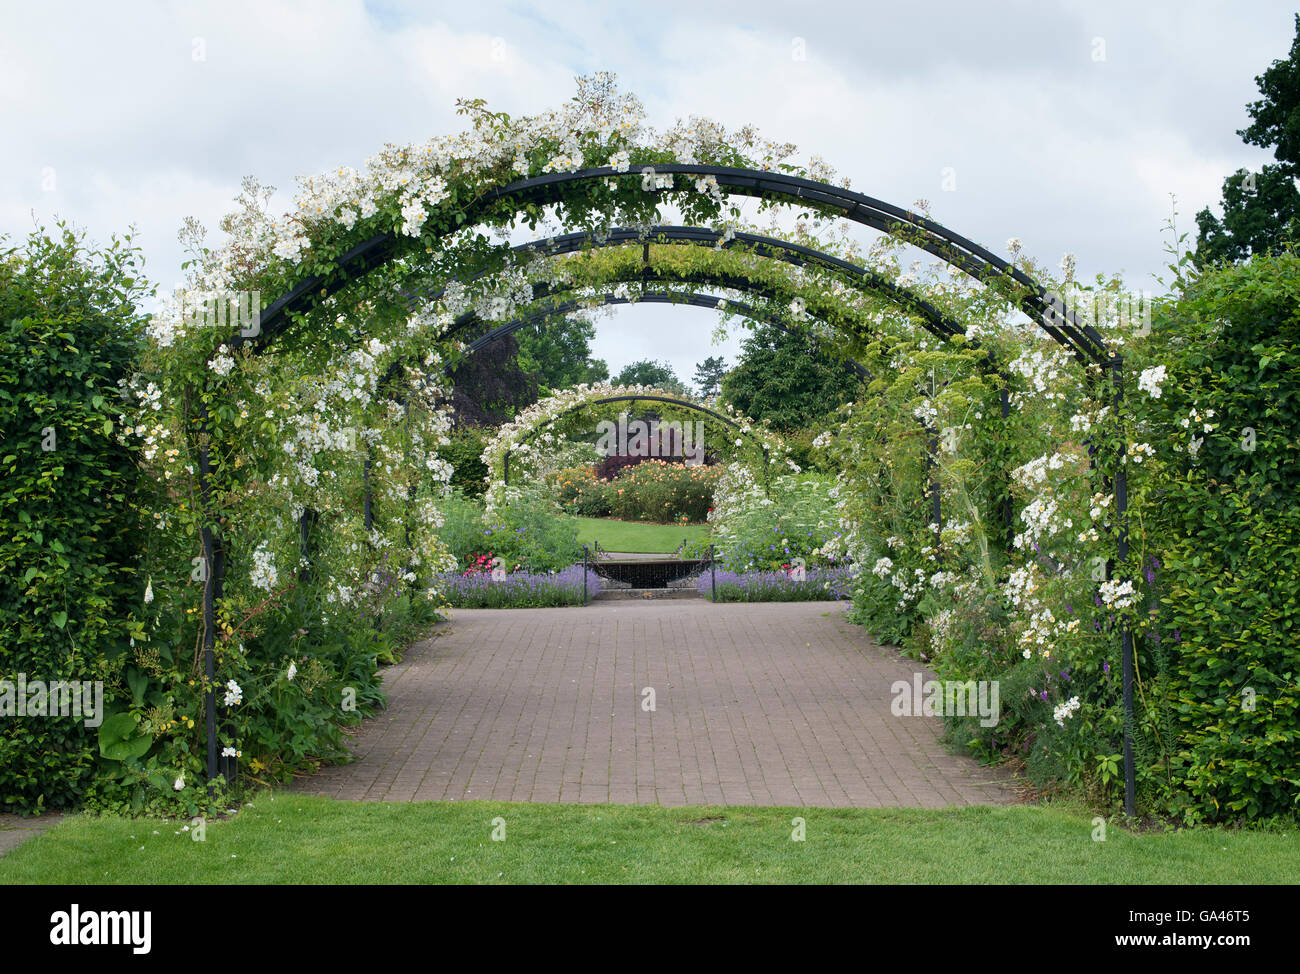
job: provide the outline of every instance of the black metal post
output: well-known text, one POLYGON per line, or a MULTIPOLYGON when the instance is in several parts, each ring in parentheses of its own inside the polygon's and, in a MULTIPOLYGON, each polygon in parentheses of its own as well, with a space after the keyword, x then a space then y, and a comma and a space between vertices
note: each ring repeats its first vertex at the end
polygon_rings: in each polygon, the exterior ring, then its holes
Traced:
POLYGON ((311 578, 311 562, 310 533, 317 523, 318 515, 316 511, 310 508, 304 508, 299 520, 300 534, 300 557, 305 564, 301 567, 298 576, 300 583, 307 584, 311 578))
POLYGON ((583 563, 583 602, 584 608, 588 603, 588 581, 587 577, 588 567, 588 547, 583 545, 584 558, 583 563))
MULTIPOLYGON (((1006 550, 1011 550, 1014 533, 1014 508, 1012 496, 1012 485, 1009 471, 1004 471, 1006 478, 1006 495, 1004 503, 1004 521, 1006 532, 1006 550)), ((1010 415, 1009 391, 1005 385, 1000 390, 1001 417, 1003 421, 1003 436, 1004 442, 1009 442, 1009 432, 1007 428, 1007 421, 1010 415)))
MULTIPOLYGON (((205 723, 207 738, 207 769, 210 791, 218 773, 215 678, 215 592, 213 586, 214 541, 210 525, 204 523, 201 529, 203 578, 203 620, 204 630, 202 642, 204 658, 205 688, 205 723)), ((210 494, 208 448, 203 446, 200 453, 200 495, 206 501, 210 494)))
POLYGON ((942 568, 941 536, 943 527, 942 521, 940 476, 937 459, 938 453, 938 443, 936 430, 928 429, 930 434, 927 445, 927 467, 931 476, 932 513, 935 526, 935 554, 937 567, 942 568))
MULTIPOLYGON (((1135 796, 1135 774, 1133 744, 1134 714, 1133 709, 1134 653, 1132 632, 1126 616, 1121 611, 1122 684, 1124 715, 1124 736, 1125 814, 1130 819, 1136 817, 1135 796)), ((1127 511, 1126 445, 1119 420, 1123 389, 1122 358, 1112 352, 1113 411, 1120 434, 1114 483, 1115 505, 1117 525, 1117 567, 1122 573, 1129 553, 1127 511)))
MULTIPOLYGON (((409 557, 411 545, 411 528, 413 520, 414 499, 417 491, 416 477, 412 477, 411 481, 408 485, 406 494, 404 540, 404 545, 409 557)), ((411 469, 410 455, 411 451, 410 445, 411 411, 408 405, 405 416, 406 442, 404 449, 404 468, 409 473, 411 469)), ((414 591, 416 582, 407 583, 408 591, 414 591)), ((403 573, 412 567, 409 563, 402 568, 403 573)))
POLYGON ((215 598, 214 580, 215 544, 210 522, 211 514, 210 450, 208 440, 210 434, 209 417, 206 405, 200 392, 198 407, 198 415, 200 420, 199 485, 201 512, 200 530, 202 550, 201 558, 203 593, 203 634, 202 641, 205 681, 204 696, 208 789, 211 796, 218 773, 217 726, 215 683, 215 598))
POLYGON ((503 456, 503 486, 509 487, 510 453, 508 449, 503 456))
MULTIPOLYGON (((214 551, 215 559, 212 572, 212 588, 214 604, 224 597, 224 578, 226 563, 226 547, 223 539, 219 535, 214 538, 214 551)), ((234 756, 218 756, 218 772, 229 786, 236 781, 238 772, 238 759, 234 756)), ((221 706, 218 710, 218 722, 222 733, 229 739, 234 739, 234 726, 227 708, 221 706)))

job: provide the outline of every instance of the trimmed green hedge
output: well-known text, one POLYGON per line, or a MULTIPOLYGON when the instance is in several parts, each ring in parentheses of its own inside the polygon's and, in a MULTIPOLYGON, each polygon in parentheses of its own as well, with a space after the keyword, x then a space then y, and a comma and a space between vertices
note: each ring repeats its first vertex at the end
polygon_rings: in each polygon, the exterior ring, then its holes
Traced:
MULTIPOLYGON (((135 304, 144 291, 137 252, 126 238, 98 250, 88 249, 78 236, 63 226, 57 238, 34 232, 23 247, 0 251, 0 679, 104 681, 106 706, 118 695, 120 662, 132 639, 132 610, 142 596, 135 569, 139 531, 128 502, 138 480, 131 453, 116 441, 113 427, 119 404, 117 382, 127 375, 144 326, 135 304)), ((76 804, 90 786, 98 757, 98 732, 79 717, 0 716, 0 807, 25 812, 76 804)))
POLYGON ((1147 646, 1166 670, 1166 705, 1173 718, 1171 772, 1188 793, 1188 817, 1215 820, 1268 817, 1300 811, 1300 256, 1284 253, 1218 269, 1195 280, 1171 313, 1170 370, 1179 380, 1159 402, 1172 426, 1191 409, 1214 409, 1218 430, 1205 436, 1197 458, 1171 468, 1160 490, 1148 494, 1145 530, 1150 548, 1160 551, 1162 583, 1160 642, 1147 638, 1147 646))

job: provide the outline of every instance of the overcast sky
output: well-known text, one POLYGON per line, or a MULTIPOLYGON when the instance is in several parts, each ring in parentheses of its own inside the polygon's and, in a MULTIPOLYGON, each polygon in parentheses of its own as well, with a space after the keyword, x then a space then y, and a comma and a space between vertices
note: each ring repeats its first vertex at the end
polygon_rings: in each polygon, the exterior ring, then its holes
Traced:
MULTIPOLYGON (((1194 212, 1217 201, 1224 175, 1271 159, 1234 134, 1249 122, 1244 105, 1258 97, 1253 79, 1291 47, 1295 6, 1277 3, 1026 2, 1022 3, 620 2, 321 2, 117 3, 2 0, 0 26, 0 187, 0 232, 14 237, 64 216, 100 240, 135 224, 150 278, 168 291, 181 280, 177 231, 188 214, 214 228, 247 173, 279 188, 276 212, 287 208, 296 176, 362 162, 385 142, 408 142, 464 128, 453 107, 457 97, 485 97, 491 107, 517 116, 558 105, 572 96, 574 75, 610 69, 646 103, 651 123, 662 128, 689 114, 707 115, 731 127, 753 122, 767 136, 823 157, 861 191, 902 206, 927 198, 938 221, 1000 253, 1014 235, 1034 257, 1055 267, 1065 251, 1077 254, 1081 274, 1123 272, 1132 288, 1149 288, 1164 262, 1162 228, 1175 195, 1182 228, 1194 231, 1194 212)), ((601 318, 595 350, 614 370, 638 358, 667 359, 685 379, 707 354, 735 356, 738 340, 712 347, 713 313, 695 309, 643 307, 601 318)))

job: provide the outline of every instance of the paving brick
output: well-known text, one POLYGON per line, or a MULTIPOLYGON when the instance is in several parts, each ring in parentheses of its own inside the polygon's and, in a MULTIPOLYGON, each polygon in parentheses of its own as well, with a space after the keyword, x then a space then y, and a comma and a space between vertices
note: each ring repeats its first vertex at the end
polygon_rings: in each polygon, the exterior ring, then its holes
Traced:
POLYGON ((856 807, 998 804, 1015 800, 1017 782, 1009 774, 948 752, 938 739, 941 720, 892 715, 891 686, 923 669, 844 621, 844 606, 826 602, 721 605, 686 600, 608 601, 579 609, 457 610, 432 638, 414 646, 384 676, 390 706, 351 734, 355 762, 326 769, 291 786, 301 792, 375 801, 487 799, 491 800, 856 807), (655 689, 655 711, 642 710, 644 687, 655 689))

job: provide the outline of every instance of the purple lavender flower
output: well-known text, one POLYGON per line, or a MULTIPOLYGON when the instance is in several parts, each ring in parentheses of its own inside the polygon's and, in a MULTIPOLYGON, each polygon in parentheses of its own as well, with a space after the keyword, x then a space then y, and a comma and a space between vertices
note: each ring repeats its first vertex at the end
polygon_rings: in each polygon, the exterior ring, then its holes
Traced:
MULTIPOLYGON (((574 565, 559 572, 547 573, 514 572, 501 579, 493 579, 489 572, 451 573, 438 576, 436 581, 453 607, 502 607, 547 606, 580 604, 582 600, 584 570, 582 565, 574 565)), ((586 570, 586 588, 589 598, 599 593, 601 589, 600 577, 591 569, 586 570)))
POLYGON ((714 575, 703 573, 697 581, 697 590, 706 597, 712 597, 715 576, 718 601, 803 601, 850 599, 852 577, 847 567, 836 568, 808 568, 803 581, 796 580, 784 571, 755 571, 737 572, 719 569, 714 575))

